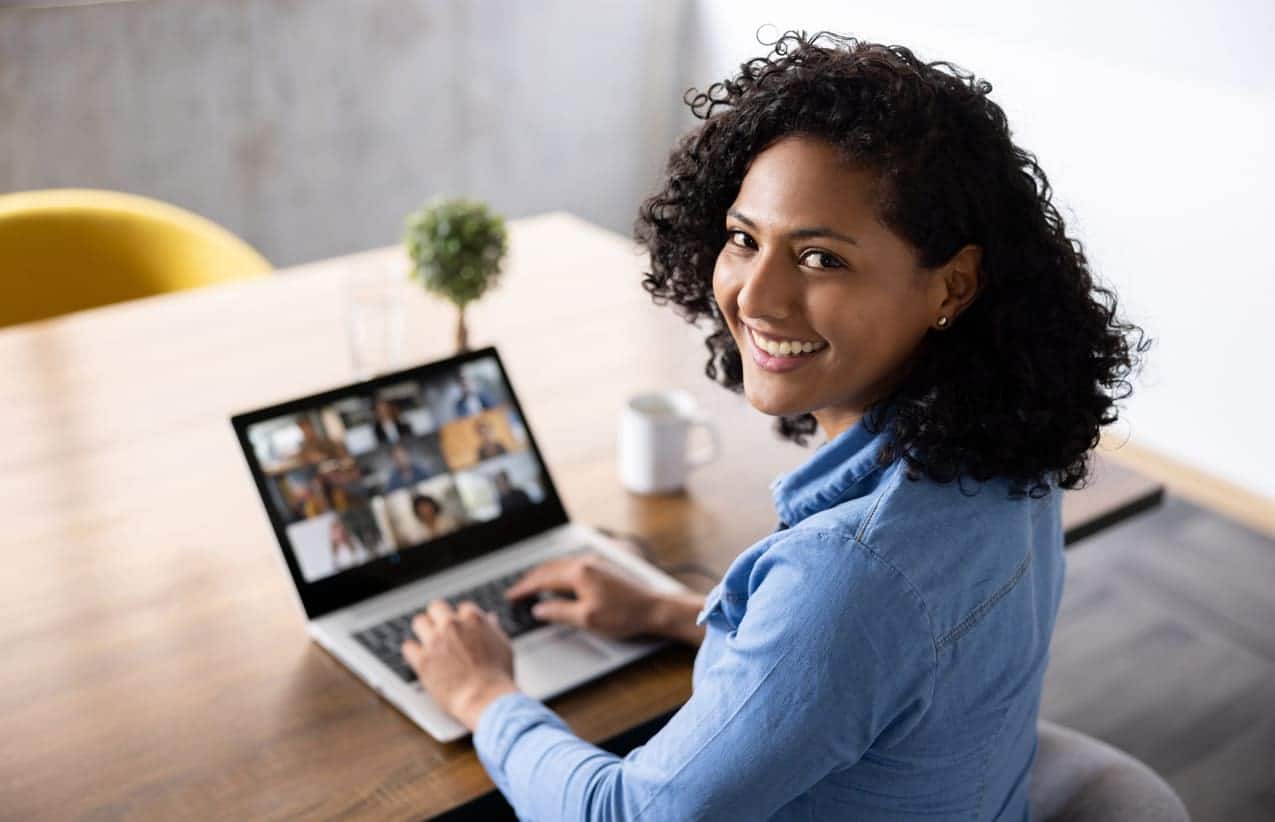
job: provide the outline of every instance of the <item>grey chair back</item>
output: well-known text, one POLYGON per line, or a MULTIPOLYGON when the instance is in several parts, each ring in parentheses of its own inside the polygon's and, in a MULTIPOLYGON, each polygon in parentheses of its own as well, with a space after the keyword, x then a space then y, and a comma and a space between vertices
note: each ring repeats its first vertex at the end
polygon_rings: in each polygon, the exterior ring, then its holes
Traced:
POLYGON ((1045 720, 1038 722, 1039 746, 1033 767, 1030 797, 1033 821, 1045 822, 1190 822, 1187 810, 1173 789, 1151 769, 1133 757, 1097 739, 1045 720))

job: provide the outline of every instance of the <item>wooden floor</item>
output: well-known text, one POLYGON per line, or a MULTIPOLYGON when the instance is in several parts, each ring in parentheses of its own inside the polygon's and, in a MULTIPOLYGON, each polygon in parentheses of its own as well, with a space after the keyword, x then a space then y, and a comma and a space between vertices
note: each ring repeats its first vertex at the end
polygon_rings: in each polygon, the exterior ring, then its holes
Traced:
POLYGON ((1041 715, 1107 741, 1138 757, 1166 778, 1180 794, 1196 822, 1270 822, 1275 819, 1275 541, 1170 493, 1162 507, 1082 542, 1069 551, 1066 592, 1054 638, 1041 715))

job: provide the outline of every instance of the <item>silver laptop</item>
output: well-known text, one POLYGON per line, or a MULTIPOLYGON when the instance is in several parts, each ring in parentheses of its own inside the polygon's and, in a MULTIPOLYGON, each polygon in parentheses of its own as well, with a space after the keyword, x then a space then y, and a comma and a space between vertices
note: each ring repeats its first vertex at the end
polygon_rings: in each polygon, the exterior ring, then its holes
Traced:
POLYGON ((294 584, 312 638, 410 719, 439 741, 456 740, 469 732, 428 698, 398 649, 410 633, 410 619, 433 599, 470 600, 497 613, 513 644, 516 682, 530 695, 544 700, 648 654, 665 642, 657 640, 615 641, 565 626, 540 623, 531 614, 532 601, 506 603, 502 591, 529 568, 553 558, 580 552, 599 554, 619 570, 661 592, 685 591, 684 585, 589 526, 569 520, 496 349, 490 347, 236 416, 231 420, 276 535, 284 564, 294 584))

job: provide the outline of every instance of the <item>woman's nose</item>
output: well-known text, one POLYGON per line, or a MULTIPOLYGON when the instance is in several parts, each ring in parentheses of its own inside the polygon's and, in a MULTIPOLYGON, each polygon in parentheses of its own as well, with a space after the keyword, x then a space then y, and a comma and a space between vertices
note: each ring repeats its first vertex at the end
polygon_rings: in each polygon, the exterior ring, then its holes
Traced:
POLYGON ((779 320, 786 318, 791 311, 800 286, 798 275, 784 258, 782 252, 756 255, 745 269, 744 283, 737 297, 738 308, 743 316, 754 318, 769 318, 779 320))

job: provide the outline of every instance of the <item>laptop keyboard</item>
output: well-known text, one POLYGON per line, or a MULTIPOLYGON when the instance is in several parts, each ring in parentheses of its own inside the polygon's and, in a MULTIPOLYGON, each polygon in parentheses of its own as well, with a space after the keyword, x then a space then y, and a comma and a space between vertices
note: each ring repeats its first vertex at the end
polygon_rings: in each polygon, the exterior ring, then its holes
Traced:
MULTIPOLYGON (((546 624, 531 615, 531 608, 540 598, 533 595, 510 603, 502 593, 534 566, 529 566, 491 580, 471 589, 444 598, 455 608, 461 601, 470 600, 484 610, 495 614, 504 632, 512 639, 546 624)), ((415 637, 410 627, 411 619, 429 603, 422 604, 393 618, 354 634, 354 638, 406 682, 417 680, 416 674, 401 654, 401 645, 406 639, 415 637)))

